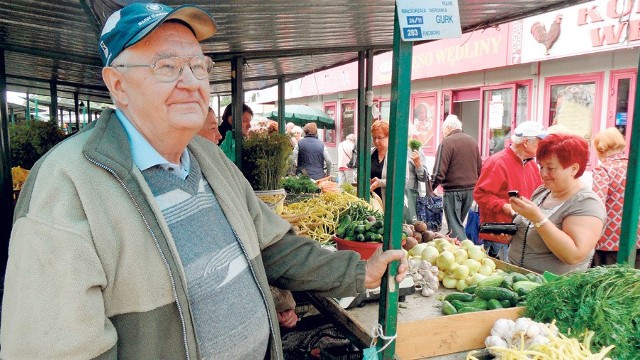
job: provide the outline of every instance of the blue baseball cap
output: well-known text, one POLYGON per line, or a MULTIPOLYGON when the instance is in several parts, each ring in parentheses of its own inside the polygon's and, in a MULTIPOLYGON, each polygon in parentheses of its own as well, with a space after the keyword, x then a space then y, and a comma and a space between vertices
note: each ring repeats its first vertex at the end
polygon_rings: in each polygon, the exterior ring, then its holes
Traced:
POLYGON ((191 28, 197 40, 201 41, 210 37, 216 33, 217 26, 211 14, 196 5, 185 5, 175 8, 162 4, 154 3, 133 3, 113 13, 105 23, 99 40, 100 54, 103 64, 107 66, 125 49, 140 41, 167 20, 173 19, 182 21, 191 28))

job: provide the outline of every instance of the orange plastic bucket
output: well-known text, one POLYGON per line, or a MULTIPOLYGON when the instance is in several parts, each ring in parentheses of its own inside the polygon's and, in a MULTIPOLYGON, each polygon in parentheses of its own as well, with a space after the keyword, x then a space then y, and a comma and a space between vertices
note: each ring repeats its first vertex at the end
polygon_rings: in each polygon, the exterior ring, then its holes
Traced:
POLYGON ((363 242, 347 240, 342 239, 334 236, 333 239, 336 242, 338 250, 351 250, 356 252, 360 254, 362 260, 366 260, 373 256, 382 246, 382 243, 368 242, 363 242))

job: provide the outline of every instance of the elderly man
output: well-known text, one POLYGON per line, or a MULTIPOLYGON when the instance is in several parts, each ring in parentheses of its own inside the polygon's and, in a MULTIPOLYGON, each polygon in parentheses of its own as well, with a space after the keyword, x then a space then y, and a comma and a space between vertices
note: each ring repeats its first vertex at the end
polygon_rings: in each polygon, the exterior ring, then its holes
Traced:
MULTIPOLYGON (((534 160, 539 140, 545 137, 546 133, 541 124, 531 121, 526 121, 517 126, 511 138, 512 142, 511 146, 504 149, 488 158, 483 164, 480 176, 474 190, 473 195, 479 209, 481 223, 488 222, 511 222, 515 214, 509 202, 508 191, 518 190, 520 195, 530 199, 533 192, 542 182, 538 166, 534 160)), ((489 255, 497 257, 506 262, 507 258, 508 245, 502 238, 491 234, 480 234, 480 238, 484 240, 484 245, 489 255)))
POLYGON ((447 224, 451 232, 451 236, 462 240, 466 239, 465 229, 463 224, 465 220, 473 202, 473 190, 479 177, 482 165, 482 160, 477 142, 470 136, 462 132, 462 124, 456 115, 449 114, 442 125, 442 131, 444 138, 439 146, 436 158, 438 162, 434 166, 434 174, 433 189, 441 184, 444 191, 444 212, 447 224))
MULTIPOLYGON (((210 15, 196 6, 171 7, 155 3, 134 3, 113 14, 105 24, 100 40, 104 79, 117 110, 106 110, 99 119, 46 155, 34 167, 16 207, 5 282, 0 340, 2 344, 0 357, 33 359, 52 358, 219 359, 282 358, 282 352, 274 302, 268 292, 269 283, 290 290, 311 290, 334 296, 354 295, 379 284, 389 262, 403 258, 402 251, 389 251, 364 263, 355 252, 328 252, 312 240, 295 235, 288 224, 255 197, 247 180, 213 143, 195 134, 202 128, 209 101, 208 78, 212 63, 203 53, 198 42, 215 34, 216 24, 210 15)), ((403 261, 396 280, 401 281, 407 270, 403 261)))

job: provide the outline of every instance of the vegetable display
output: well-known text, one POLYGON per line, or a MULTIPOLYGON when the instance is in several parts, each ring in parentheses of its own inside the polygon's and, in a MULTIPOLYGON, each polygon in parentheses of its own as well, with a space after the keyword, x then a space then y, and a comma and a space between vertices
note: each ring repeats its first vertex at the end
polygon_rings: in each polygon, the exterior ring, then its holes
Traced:
POLYGON ((360 204, 368 208, 368 203, 358 197, 345 193, 328 193, 324 192, 312 198, 285 206, 281 217, 290 222, 294 227, 298 234, 308 236, 323 244, 331 242, 331 239, 335 232, 340 217, 352 204, 360 204))
POLYGON ((306 175, 301 174, 294 176, 288 176, 283 179, 282 184, 283 187, 287 193, 295 194, 308 193, 316 193, 320 192, 320 188, 316 184, 315 182, 306 175))
POLYGON ((542 285, 538 282, 543 282, 542 276, 532 273, 525 275, 514 272, 509 273, 501 270, 497 270, 494 274, 483 278, 474 285, 463 289, 463 292, 452 293, 444 297, 442 305, 442 312, 446 315, 461 313, 508 308, 522 305, 525 300, 527 295, 534 289, 542 285))
MULTIPOLYGON (((501 360, 528 360, 532 359, 543 360, 594 360, 611 359, 606 356, 614 346, 604 347, 594 354, 591 350, 591 342, 594 332, 584 332, 581 340, 563 335, 554 324, 539 323, 527 318, 519 318, 515 322, 509 319, 500 319, 495 322, 490 335, 485 340, 486 347, 495 358, 501 360)), ((472 351, 467 355, 466 360, 479 360, 475 357, 476 351, 472 351)))
POLYGON ((584 272, 578 272, 564 275, 531 291, 526 300, 526 315, 540 322, 549 322, 554 319, 561 332, 566 333, 569 329, 579 333, 589 330, 594 332, 592 351, 610 344, 615 346, 611 353, 611 358, 625 360, 638 359, 640 352, 640 271, 625 265, 612 265, 592 268, 584 272))
POLYGON ((439 287, 439 283, 437 275, 439 271, 437 267, 432 265, 427 260, 423 260, 419 262, 409 261, 409 273, 411 275, 417 290, 424 296, 427 297, 434 295, 436 291, 439 287))

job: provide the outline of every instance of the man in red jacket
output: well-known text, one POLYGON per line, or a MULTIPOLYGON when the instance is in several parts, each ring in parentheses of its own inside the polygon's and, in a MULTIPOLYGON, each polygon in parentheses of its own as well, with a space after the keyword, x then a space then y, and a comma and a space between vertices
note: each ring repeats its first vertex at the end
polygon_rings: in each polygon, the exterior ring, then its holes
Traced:
MULTIPOLYGON (((538 167, 534 159, 539 141, 547 135, 540 122, 526 121, 517 126, 511 138, 512 145, 488 158, 483 164, 480 176, 474 189, 473 196, 479 207, 480 223, 491 222, 511 222, 515 214, 509 203, 509 196, 507 192, 511 190, 517 190, 521 196, 530 198, 533 192, 542 182, 538 167)), ((480 238, 484 240, 484 245, 489 255, 505 260, 507 259, 508 244, 494 235, 481 233, 480 238)))

